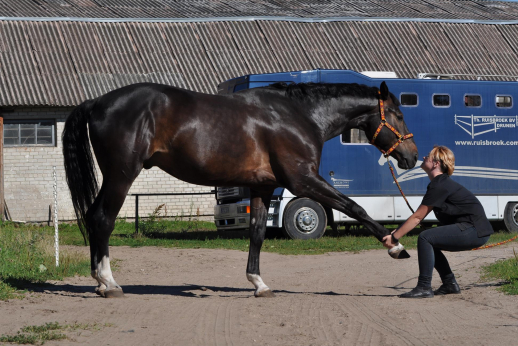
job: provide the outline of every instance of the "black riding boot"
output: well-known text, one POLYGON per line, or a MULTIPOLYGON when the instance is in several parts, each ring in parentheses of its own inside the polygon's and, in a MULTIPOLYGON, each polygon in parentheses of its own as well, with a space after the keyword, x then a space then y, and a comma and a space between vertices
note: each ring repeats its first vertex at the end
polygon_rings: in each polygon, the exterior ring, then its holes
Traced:
POLYGON ((399 295, 400 298, 432 298, 434 297, 434 293, 431 287, 426 287, 416 286, 414 289, 409 292, 399 295))

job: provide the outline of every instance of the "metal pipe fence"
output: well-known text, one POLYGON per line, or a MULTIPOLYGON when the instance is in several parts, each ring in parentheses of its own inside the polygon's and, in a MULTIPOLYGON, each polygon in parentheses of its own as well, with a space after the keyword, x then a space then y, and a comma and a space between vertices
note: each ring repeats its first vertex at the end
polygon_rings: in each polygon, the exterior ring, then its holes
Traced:
POLYGON ((128 194, 128 196, 135 196, 135 233, 138 234, 139 222, 139 210, 138 212, 139 204, 139 196, 176 196, 199 195, 216 195, 216 190, 212 190, 209 192, 202 192, 180 193, 136 193, 128 194))

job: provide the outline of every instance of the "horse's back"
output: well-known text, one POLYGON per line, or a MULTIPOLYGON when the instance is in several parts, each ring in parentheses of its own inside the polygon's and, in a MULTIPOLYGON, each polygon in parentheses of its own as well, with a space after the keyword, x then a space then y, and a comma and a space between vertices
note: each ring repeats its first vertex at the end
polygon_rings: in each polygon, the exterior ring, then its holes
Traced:
MULTIPOLYGON (((204 94, 161 84, 141 83, 117 89, 97 99, 90 127, 92 141, 97 157, 100 152, 108 166, 115 160, 107 156, 117 152, 119 163, 134 162, 145 168, 157 166, 179 179, 202 185, 223 185, 265 181, 273 182, 275 178, 271 164, 272 160, 271 153, 285 147, 302 147, 307 145, 311 125, 306 123, 304 118, 297 117, 298 110, 277 93, 253 91, 227 96, 204 94)), ((277 152, 274 157, 281 159, 277 152)))

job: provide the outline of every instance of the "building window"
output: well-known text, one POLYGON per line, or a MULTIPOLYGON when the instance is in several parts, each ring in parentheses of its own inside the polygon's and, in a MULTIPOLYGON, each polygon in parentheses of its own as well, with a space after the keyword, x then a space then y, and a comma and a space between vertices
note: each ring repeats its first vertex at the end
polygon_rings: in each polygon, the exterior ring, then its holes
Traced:
POLYGON ((414 93, 402 93, 400 96, 400 102, 402 106, 417 106, 418 104, 418 95, 414 93))
POLYGON ((511 108, 512 106, 512 98, 511 96, 503 95, 497 95, 496 98, 496 106, 500 108, 511 108))
POLYGON ((436 107, 449 107, 450 105, 450 95, 446 94, 434 94, 433 97, 433 105, 436 107))
POLYGON ((369 143, 369 141, 364 131, 357 129, 351 129, 350 131, 346 131, 341 135, 341 139, 342 143, 349 144, 358 144, 369 143))
POLYGON ((55 122, 51 120, 20 121, 16 120, 5 120, 4 125, 4 146, 55 146, 55 122))
POLYGON ((464 102, 466 107, 481 107, 481 96, 479 95, 465 95, 464 98, 464 102))

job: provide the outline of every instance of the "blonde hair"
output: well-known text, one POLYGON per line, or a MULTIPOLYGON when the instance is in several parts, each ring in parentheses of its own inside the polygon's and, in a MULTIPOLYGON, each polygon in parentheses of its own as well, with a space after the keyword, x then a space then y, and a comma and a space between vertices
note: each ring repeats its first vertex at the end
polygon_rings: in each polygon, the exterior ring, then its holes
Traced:
POLYGON ((435 146, 430 152, 428 156, 432 160, 441 163, 441 171, 451 176, 454 173, 455 159, 453 152, 445 146, 435 146))

